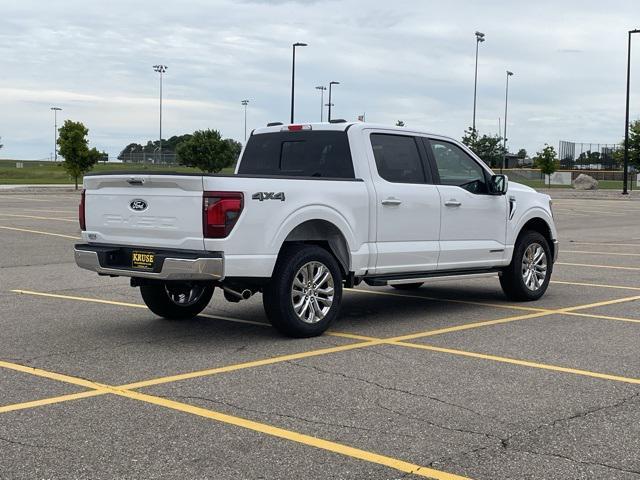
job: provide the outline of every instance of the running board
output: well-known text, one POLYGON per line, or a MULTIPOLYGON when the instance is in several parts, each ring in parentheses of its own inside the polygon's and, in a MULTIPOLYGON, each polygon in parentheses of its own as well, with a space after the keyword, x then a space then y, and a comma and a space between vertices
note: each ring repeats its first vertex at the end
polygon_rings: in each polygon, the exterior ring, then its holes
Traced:
POLYGON ((396 275, 369 277, 364 279, 365 283, 371 286, 380 286, 397 285, 415 283, 420 283, 435 282, 494 277, 499 274, 500 269, 491 269, 493 270, 473 271, 466 271, 452 272, 454 271, 431 273, 424 273, 412 275, 396 275))

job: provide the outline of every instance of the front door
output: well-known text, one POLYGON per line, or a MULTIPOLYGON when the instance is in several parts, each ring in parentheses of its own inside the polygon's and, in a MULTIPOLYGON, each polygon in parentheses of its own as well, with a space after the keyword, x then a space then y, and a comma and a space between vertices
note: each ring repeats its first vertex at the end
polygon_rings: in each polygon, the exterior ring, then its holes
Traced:
POLYGON ((507 215, 507 200, 505 195, 489 195, 488 188, 489 172, 475 159, 459 146, 448 141, 432 139, 424 144, 430 147, 439 179, 438 189, 441 203, 440 255, 438 265, 439 270, 493 267, 504 263, 507 215))
POLYGON ((440 216, 440 197, 437 188, 431 181, 431 175, 427 165, 425 151, 420 139, 413 136, 393 133, 374 132, 370 133, 370 163, 376 198, 376 238, 377 258, 375 274, 384 274, 436 270, 439 250, 440 216))

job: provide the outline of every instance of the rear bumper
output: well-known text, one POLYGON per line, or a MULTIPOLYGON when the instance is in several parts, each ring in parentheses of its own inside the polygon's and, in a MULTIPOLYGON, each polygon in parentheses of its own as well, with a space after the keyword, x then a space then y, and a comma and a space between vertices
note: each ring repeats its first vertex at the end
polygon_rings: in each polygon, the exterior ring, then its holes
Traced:
POLYGON ((146 278, 161 280, 221 280, 224 276, 224 257, 220 252, 180 251, 160 250, 151 248, 108 245, 76 244, 74 254, 76 263, 79 267, 105 275, 146 278), (146 269, 135 269, 130 267, 129 260, 132 250, 141 251, 152 251, 155 255, 154 268, 146 269))

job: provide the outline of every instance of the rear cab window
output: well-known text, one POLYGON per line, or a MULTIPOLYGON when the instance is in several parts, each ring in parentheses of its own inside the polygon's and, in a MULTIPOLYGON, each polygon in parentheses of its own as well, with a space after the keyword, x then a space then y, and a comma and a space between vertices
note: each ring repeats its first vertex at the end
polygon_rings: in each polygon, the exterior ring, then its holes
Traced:
POLYGON ((389 182, 396 183, 425 183, 431 178, 427 178, 426 172, 421 157, 416 137, 406 135, 375 133, 371 133, 370 138, 377 170, 380 177, 389 182))
POLYGON ((354 179, 355 175, 347 135, 345 131, 285 131, 252 135, 248 141, 238 169, 238 174, 253 175, 307 177, 343 179, 354 179))

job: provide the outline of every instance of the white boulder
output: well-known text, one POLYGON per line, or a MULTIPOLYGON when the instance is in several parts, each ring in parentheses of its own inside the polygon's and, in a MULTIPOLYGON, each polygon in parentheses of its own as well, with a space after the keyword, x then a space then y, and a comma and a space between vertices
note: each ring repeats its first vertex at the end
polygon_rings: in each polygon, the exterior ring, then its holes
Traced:
POLYGON ((581 174, 573 180, 572 184, 574 189, 581 190, 598 190, 598 181, 592 177, 585 174, 581 174))

